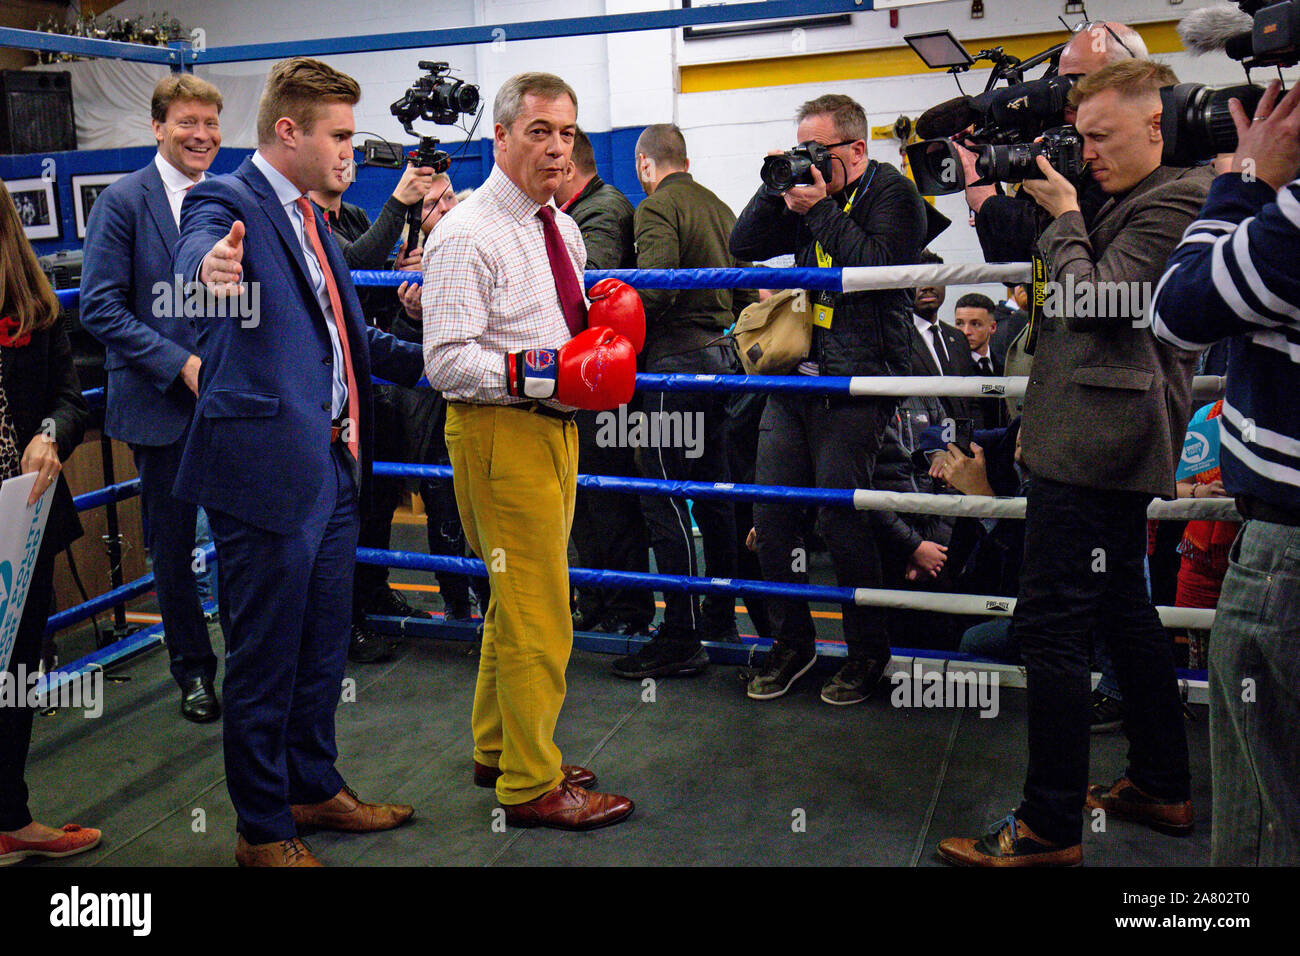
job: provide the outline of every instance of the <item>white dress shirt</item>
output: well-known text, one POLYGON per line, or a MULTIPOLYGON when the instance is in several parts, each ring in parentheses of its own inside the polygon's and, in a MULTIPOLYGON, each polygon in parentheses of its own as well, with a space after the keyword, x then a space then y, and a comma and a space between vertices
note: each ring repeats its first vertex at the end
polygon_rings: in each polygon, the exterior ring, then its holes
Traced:
MULTIPOLYGON (((348 399, 345 360, 323 270, 326 264, 318 261, 310 240, 305 231, 305 224, 296 200, 305 194, 270 164, 259 150, 253 154, 252 163, 266 176, 285 211, 301 246, 307 269, 315 292, 325 318, 326 329, 330 339, 333 356, 332 418, 338 421, 348 409, 348 399)), ((322 245, 334 239, 318 225, 318 231, 322 245)))
POLYGON ((154 160, 162 179, 173 216, 179 229, 181 206, 189 188, 206 178, 206 173, 201 174, 197 183, 164 159, 161 153, 156 153, 154 160))
POLYGON ((935 348, 931 328, 939 328, 939 320, 932 323, 913 312, 912 318, 924 344, 934 360, 939 376, 944 374, 945 365, 935 348))

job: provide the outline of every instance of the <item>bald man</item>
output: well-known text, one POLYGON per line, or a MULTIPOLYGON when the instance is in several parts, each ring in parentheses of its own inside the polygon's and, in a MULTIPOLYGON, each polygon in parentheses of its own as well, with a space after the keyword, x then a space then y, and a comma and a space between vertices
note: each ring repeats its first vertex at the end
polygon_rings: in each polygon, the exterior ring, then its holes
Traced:
MULTIPOLYGON (((1038 206, 1030 200, 1004 195, 1000 185, 968 187, 965 192, 968 204, 974 215, 974 224, 986 261, 1025 262, 1031 258, 1036 237, 1050 220, 1043 220, 1038 206)), ((1059 54, 1058 75, 1082 77, 1114 62, 1131 58, 1145 59, 1148 55, 1145 42, 1135 29, 1119 22, 1089 23, 1076 33, 1059 54)), ((1106 200, 1106 195, 1091 177, 1085 176, 1079 187, 1079 204, 1085 220, 1090 222, 1106 200)), ((963 159, 967 183, 975 179, 975 153, 958 147, 963 159)), ((1066 107, 1064 119, 1069 125, 1074 122, 1074 110, 1066 107)))

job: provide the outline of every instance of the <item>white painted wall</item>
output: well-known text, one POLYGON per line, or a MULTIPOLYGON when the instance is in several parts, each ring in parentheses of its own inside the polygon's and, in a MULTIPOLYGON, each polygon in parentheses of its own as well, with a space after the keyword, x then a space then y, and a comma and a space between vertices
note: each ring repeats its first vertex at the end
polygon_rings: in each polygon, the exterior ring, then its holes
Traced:
MULTIPOLYGON (((489 105, 503 80, 523 69, 540 69, 562 74, 579 92, 579 122, 593 131, 675 120, 684 129, 695 175, 738 211, 757 187, 760 159, 767 150, 793 145, 796 106, 822 92, 845 92, 862 102, 873 125, 891 124, 902 113, 914 119, 928 107, 958 94, 951 76, 919 67, 916 75, 812 85, 782 85, 777 74, 766 88, 681 95, 676 92, 677 65, 902 45, 905 33, 949 28, 962 40, 1057 30, 1061 0, 986 0, 983 20, 969 19, 970 0, 959 0, 901 8, 898 28, 890 28, 887 11, 857 13, 849 26, 743 37, 685 41, 679 29, 548 40, 510 40, 509 22, 666 9, 677 6, 679 0, 441 0, 421 6, 395 0, 318 0, 250 5, 240 0, 169 0, 168 9, 190 26, 203 27, 210 46, 506 23, 504 35, 492 44, 329 57, 329 62, 359 79, 364 94, 357 111, 358 127, 395 139, 402 134, 387 109, 417 74, 418 59, 449 60, 466 80, 477 83, 489 105)), ((962 196, 940 197, 938 207, 955 222, 932 246, 950 262, 981 260, 962 196)), ((1121 16, 1132 24, 1176 18, 1215 0, 1129 0, 1118 6, 1093 1, 1092 16, 1121 16)), ((1214 83, 1239 82, 1241 69, 1222 55, 1194 58, 1182 53, 1162 56, 1183 79, 1214 83)), ((874 141, 870 147, 875 158, 897 164, 901 158, 896 141, 874 141)), ((156 0, 125 0, 113 12, 124 17, 156 9, 156 0)), ((266 73, 269 61, 219 66, 226 73, 266 73)), ((988 72, 978 70, 962 77, 968 92, 980 90, 988 72)), ((439 138, 455 142, 464 134, 440 127, 439 138)), ((490 136, 490 113, 476 135, 490 136)), ((953 288, 950 300, 965 289, 953 288)))

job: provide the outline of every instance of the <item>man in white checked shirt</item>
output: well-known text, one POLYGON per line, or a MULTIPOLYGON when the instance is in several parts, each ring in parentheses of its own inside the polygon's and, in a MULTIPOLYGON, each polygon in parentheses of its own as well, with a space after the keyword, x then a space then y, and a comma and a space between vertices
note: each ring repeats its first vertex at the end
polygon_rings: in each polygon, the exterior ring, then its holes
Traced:
MULTIPOLYGON (((567 342, 588 323, 579 281, 587 255, 576 223, 551 202, 571 153, 576 123, 576 94, 563 80, 548 73, 516 75, 501 88, 494 105, 494 167, 484 186, 446 215, 433 232, 426 251, 422 292, 426 377, 448 400, 446 439, 453 470, 458 508, 470 547, 487 563, 491 585, 472 717, 475 784, 494 787, 510 825, 586 830, 619 822, 632 814, 634 804, 625 797, 589 791, 596 779, 588 769, 563 765, 553 735, 565 692, 565 671, 572 644, 567 553, 576 484, 578 445, 571 412, 563 404, 518 400, 539 392, 510 385, 511 356, 522 359, 567 342)), ((556 397, 580 387, 564 381, 566 357, 561 347, 556 397)))

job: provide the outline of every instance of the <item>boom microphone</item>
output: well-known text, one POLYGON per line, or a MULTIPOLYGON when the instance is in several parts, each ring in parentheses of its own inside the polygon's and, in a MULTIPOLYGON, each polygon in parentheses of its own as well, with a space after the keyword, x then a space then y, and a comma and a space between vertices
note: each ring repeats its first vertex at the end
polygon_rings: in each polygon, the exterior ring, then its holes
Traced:
POLYGON ((982 114, 972 106, 973 98, 969 96, 961 96, 941 103, 925 111, 917 120, 915 126, 916 135, 922 140, 939 139, 946 139, 959 133, 979 120, 982 114))
POLYGON ((1243 59, 1250 56, 1253 24, 1253 18, 1234 5, 1220 4, 1193 11, 1180 21, 1176 29, 1186 49, 1195 56, 1211 52, 1226 51, 1236 59, 1243 59))

